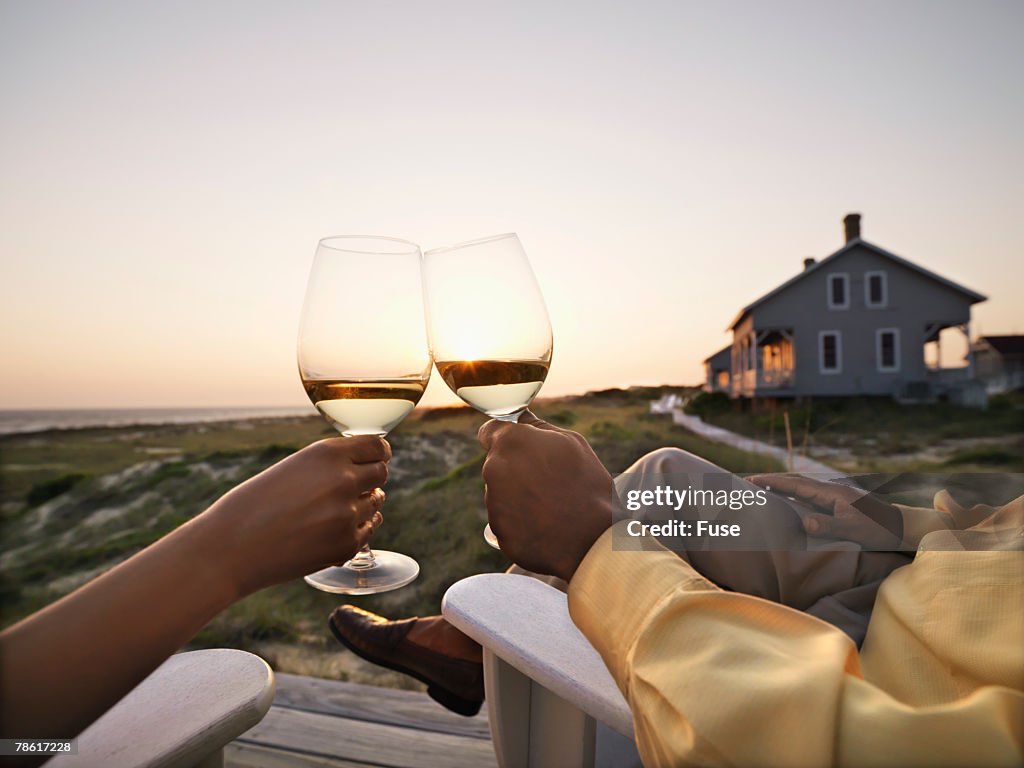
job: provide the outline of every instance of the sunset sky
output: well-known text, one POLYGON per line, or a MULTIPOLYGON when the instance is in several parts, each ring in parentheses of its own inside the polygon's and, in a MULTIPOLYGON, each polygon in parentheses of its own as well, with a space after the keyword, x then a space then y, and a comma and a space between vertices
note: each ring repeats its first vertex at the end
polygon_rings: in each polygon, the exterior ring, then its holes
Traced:
MULTIPOLYGON (((739 308, 799 271, 804 256, 824 257, 842 245, 842 216, 862 212, 864 238, 990 297, 973 311, 976 333, 1024 333, 1021 288, 1024 283, 1024 45, 1024 4, 1017 2, 514 2, 47 2, 0 2, 0 306, 4 357, 0 408, 289 405, 306 402, 294 364, 296 335, 307 275, 319 237, 344 233, 394 235, 430 248, 512 230, 519 234, 547 297, 556 346, 546 396, 630 384, 696 383, 703 359, 728 341, 725 328, 739 308)), ((436 374, 428 403, 452 401, 436 374)))

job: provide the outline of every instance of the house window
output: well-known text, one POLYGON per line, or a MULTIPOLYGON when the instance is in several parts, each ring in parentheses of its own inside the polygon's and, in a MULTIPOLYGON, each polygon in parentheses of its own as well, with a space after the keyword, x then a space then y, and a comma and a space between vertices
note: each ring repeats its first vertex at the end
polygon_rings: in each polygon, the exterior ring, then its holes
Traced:
POLYGON ((730 375, 729 371, 723 370, 719 370, 717 376, 717 384, 720 389, 727 389, 729 385, 729 381, 730 375))
POLYGON ((827 278, 827 304, 829 309, 849 309, 849 275, 846 273, 830 273, 827 278))
POLYGON ((888 302, 887 281, 887 276, 885 272, 877 271, 865 272, 865 303, 868 308, 881 308, 886 307, 888 302))
POLYGON ((899 328, 887 328, 876 330, 876 358, 878 372, 895 372, 900 370, 900 349, 899 328))
POLYGON ((820 331, 819 336, 819 369, 822 374, 837 374, 841 372, 842 362, 842 354, 841 335, 839 331, 820 331))

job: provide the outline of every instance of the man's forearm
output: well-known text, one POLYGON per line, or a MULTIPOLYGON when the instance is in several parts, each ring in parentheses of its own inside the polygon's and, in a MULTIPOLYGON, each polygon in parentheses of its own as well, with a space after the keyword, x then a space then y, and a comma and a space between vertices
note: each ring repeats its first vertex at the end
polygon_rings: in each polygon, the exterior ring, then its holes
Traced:
MULTIPOLYGON (((886 666, 875 660, 877 681, 864 680, 854 643, 838 629, 800 611, 756 597, 717 589, 686 563, 652 541, 641 541, 647 551, 613 551, 610 533, 599 539, 577 570, 569 587, 569 609, 574 621, 599 652, 632 708, 638 748, 646 766, 706 765, 1019 765, 1024 737, 1024 692, 1012 685, 982 685, 959 698, 938 697, 911 705, 888 694, 883 686, 884 674, 899 675, 901 660, 886 666)), ((1013 636, 1020 592, 1009 586, 985 601, 992 633, 1013 636)), ((1007 551, 1008 558, 988 561, 991 579, 1019 585, 1019 553, 1007 551)), ((960 580, 946 561, 933 560, 933 570, 920 578, 924 601, 934 588, 936 573, 944 573, 951 584, 960 580)))

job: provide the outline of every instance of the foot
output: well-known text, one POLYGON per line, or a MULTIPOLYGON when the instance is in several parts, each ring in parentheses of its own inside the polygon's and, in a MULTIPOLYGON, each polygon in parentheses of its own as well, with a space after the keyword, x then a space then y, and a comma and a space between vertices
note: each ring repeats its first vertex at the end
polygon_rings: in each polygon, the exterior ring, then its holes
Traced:
POLYGON ((448 709, 464 716, 473 716, 479 711, 484 698, 482 656, 481 646, 449 624, 440 616, 390 621, 380 616, 351 605, 342 605, 331 614, 328 624, 336 638, 351 651, 367 661, 414 677, 427 685, 429 695, 448 709))

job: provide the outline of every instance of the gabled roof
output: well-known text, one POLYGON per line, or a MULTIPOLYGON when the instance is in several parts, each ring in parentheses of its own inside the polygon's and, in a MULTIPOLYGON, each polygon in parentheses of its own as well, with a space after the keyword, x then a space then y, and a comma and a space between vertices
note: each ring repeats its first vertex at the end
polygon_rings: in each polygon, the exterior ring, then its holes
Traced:
POLYGON ((1002 355, 1019 355, 1024 354, 1024 335, 1000 335, 996 336, 982 336, 977 340, 977 344, 984 343, 986 344, 1002 355))
POLYGON ((732 344, 726 346, 704 359, 705 363, 710 361, 714 358, 725 353, 730 353, 731 356, 732 344))
POLYGON ((864 247, 890 260, 954 290, 966 296, 972 304, 985 301, 987 297, 958 284, 860 238, 854 238, 834 253, 807 268, 742 309, 727 329, 732 330, 756 307, 826 265, 835 260, 856 246, 864 247))

